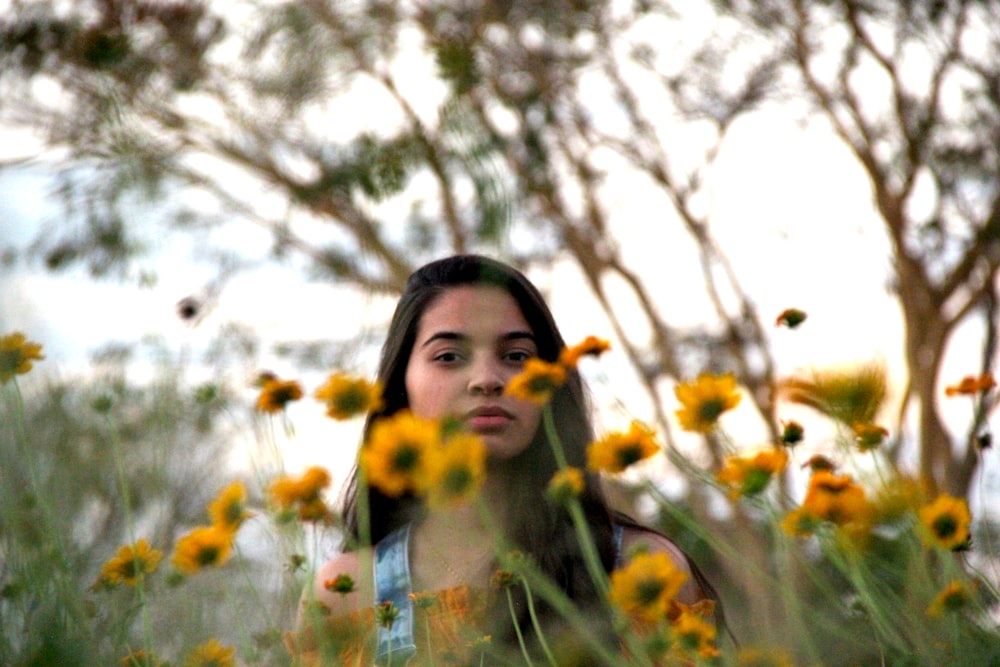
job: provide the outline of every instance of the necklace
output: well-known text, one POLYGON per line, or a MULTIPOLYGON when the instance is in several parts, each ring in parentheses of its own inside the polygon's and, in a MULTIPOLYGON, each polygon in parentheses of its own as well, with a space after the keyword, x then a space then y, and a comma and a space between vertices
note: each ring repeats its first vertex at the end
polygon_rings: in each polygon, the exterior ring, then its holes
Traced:
MULTIPOLYGON (((437 560, 442 564, 444 568, 459 584, 468 585, 466 578, 461 575, 450 563, 448 557, 437 548, 433 540, 425 539, 426 543, 437 560)), ((466 569, 470 569, 473 565, 480 565, 485 559, 489 557, 489 553, 468 560, 461 565, 466 569)))

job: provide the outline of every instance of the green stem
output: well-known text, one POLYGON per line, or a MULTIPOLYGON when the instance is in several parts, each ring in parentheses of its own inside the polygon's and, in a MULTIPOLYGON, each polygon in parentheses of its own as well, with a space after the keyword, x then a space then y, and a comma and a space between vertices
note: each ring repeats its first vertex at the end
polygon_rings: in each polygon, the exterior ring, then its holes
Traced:
MULTIPOLYGON (((553 667, 559 667, 548 645, 536 614, 531 589, 527 581, 522 578, 521 580, 526 596, 528 611, 540 645, 549 663, 553 667)), ((510 599, 510 594, 508 588, 508 599, 510 599)))
MULTIPOLYGON (((136 541, 133 518, 131 511, 131 501, 124 464, 120 436, 110 415, 105 411, 104 416, 106 426, 109 433, 113 459, 115 463, 118 480, 123 503, 123 513, 125 517, 125 527, 129 543, 134 545, 136 541)), ((141 577, 136 587, 141 611, 144 648, 149 652, 152 648, 152 637, 151 622, 145 596, 144 577, 141 577)))
MULTIPOLYGON (((600 662, 608 667, 617 667, 621 662, 621 658, 611 653, 605 645, 594 635, 593 630, 587 620, 562 589, 548 577, 541 573, 533 563, 521 563, 516 569, 518 575, 527 579, 540 598, 546 601, 576 632, 579 639, 586 644, 600 662)), ((490 509, 481 498, 476 501, 480 517, 495 540, 494 550, 500 555, 509 554, 515 549, 506 539, 490 509)), ((502 557, 500 566, 504 567, 502 557)))
POLYGON ((529 667, 533 667, 533 663, 527 650, 514 607, 512 595, 509 587, 505 589, 508 605, 514 628, 517 636, 521 651, 526 663, 529 667))
POLYGON ((424 613, 426 641, 426 654, 428 663, 433 667, 434 667, 435 663, 433 658, 434 654, 432 647, 432 638, 430 622, 428 615, 424 613))
MULTIPOLYGON (((607 576, 597 550, 596 545, 580 503, 575 499, 568 504, 569 512, 581 547, 588 572, 599 592, 603 597, 606 593, 608 586, 607 576)), ((554 418, 550 405, 546 405, 543 411, 543 425, 558 466, 560 470, 566 469, 568 466, 563 446, 555 425, 554 418)))

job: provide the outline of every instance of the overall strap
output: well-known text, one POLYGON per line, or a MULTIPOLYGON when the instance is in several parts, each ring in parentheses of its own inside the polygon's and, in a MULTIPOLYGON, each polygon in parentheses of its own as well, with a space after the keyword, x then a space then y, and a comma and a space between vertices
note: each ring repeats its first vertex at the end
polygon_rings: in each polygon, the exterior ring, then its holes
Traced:
POLYGON ((390 629, 378 625, 375 663, 380 667, 398 667, 407 664, 416 652, 413 627, 414 621, 413 603, 409 596, 412 590, 408 553, 410 524, 406 524, 378 542, 375 548, 373 571, 376 606, 390 600, 399 612, 390 629))
POLYGON ((612 524, 613 530, 613 539, 615 554, 614 569, 618 569, 622 566, 623 562, 622 545, 623 541, 624 527, 619 523, 616 522, 612 524))

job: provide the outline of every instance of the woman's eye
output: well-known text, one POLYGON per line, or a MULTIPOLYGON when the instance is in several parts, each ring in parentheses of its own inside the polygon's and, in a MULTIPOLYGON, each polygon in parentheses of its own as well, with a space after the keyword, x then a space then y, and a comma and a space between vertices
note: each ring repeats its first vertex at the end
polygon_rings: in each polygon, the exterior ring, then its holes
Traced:
POLYGON ((507 353, 506 357, 509 360, 516 363, 523 363, 533 355, 525 351, 512 351, 507 353))
POLYGON ((449 363, 459 360, 459 355, 455 352, 441 352, 434 356, 434 361, 449 363))

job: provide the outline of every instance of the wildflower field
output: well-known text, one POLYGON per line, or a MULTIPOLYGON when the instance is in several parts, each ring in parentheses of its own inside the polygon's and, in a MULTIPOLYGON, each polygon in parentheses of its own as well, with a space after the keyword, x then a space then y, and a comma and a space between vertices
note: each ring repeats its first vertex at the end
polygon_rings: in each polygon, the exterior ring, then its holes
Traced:
MULTIPOLYGON (((729 630, 722 629, 712 604, 681 605, 674 598, 686 578, 663 554, 635 553, 626 566, 606 576, 591 553, 590 569, 616 620, 619 646, 596 646, 582 633, 571 650, 562 642, 546 650, 547 665, 1000 665, 1000 557, 994 516, 975 516, 967 499, 943 492, 891 464, 883 454, 895 435, 878 421, 885 390, 884 369, 863 364, 855 369, 816 372, 782 380, 773 387, 780 404, 804 407, 829 424, 833 437, 813 447, 811 428, 793 419, 780 419, 774 443, 740 443, 725 430, 726 416, 741 403, 740 387, 734 375, 705 373, 676 386, 673 414, 678 429, 719 442, 727 454, 718 466, 704 466, 663 445, 656 429, 634 420, 627 430, 604 433, 589 446, 586 471, 564 465, 548 484, 549 501, 564 506, 585 543, 588 534, 577 499, 589 472, 603 475, 613 493, 670 534, 703 568, 720 591, 729 630), (655 457, 667 457, 689 492, 671 497, 654 479, 629 473, 655 457)), ((264 427, 257 432, 253 470, 229 472, 214 459, 130 448, 138 403, 167 404, 164 385, 149 396, 114 387, 86 398, 57 394, 37 376, 45 345, 19 332, 0 336, 3 458, 0 469, 0 665, 291 665, 283 636, 294 624, 300 593, 315 573, 317 555, 328 557, 339 536, 331 471, 317 465, 291 476, 283 472, 273 433, 293 428, 286 415, 289 403, 310 399, 333 420, 359 419, 380 404, 380 389, 363 379, 335 373, 311 392, 298 381, 262 375, 255 409, 264 427), (43 400, 60 406, 75 431, 57 431, 56 418, 37 419, 43 400), (100 459, 99 474, 71 483, 86 468, 71 457, 100 459), (166 455, 186 457, 187 472, 167 472, 166 455), (43 450, 35 444, 55 431, 64 450, 43 450), (168 486, 188 489, 165 507, 159 492, 168 486), (85 412, 93 417, 86 430, 69 416, 85 412)), ((364 480, 389 494, 415 493, 434 508, 475 500, 485 474, 485 450, 476 437, 404 412, 379 422, 358 455, 364 480)), ((551 363, 532 361, 506 391, 544 406, 571 366, 599 363, 609 344, 590 337, 551 363)), ((175 413, 160 414, 153 435, 210 441, 209 415, 221 390, 206 385, 179 389, 189 402, 175 413)), ((498 553, 495 593, 520 585, 562 610, 571 629, 580 613, 516 553, 498 553)), ((946 389, 945 401, 968 401, 972 420, 995 406, 996 383, 989 374, 963 377, 946 389)), ((489 636, 471 642, 466 662, 479 665, 489 646, 489 636)), ((349 593, 355 582, 339 577, 326 583, 331 591, 349 593)), ((996 456, 984 430, 976 456, 996 456)), ((394 623, 391 604, 377 609, 378 623, 394 623)), ((415 593, 414 606, 423 611, 434 601, 415 593)), ((323 656, 323 664, 338 664, 335 650, 323 656)))

